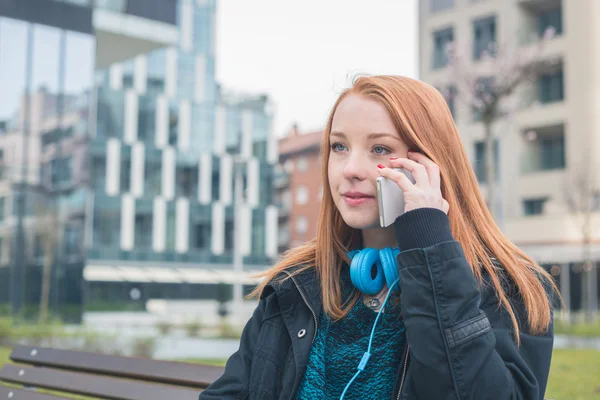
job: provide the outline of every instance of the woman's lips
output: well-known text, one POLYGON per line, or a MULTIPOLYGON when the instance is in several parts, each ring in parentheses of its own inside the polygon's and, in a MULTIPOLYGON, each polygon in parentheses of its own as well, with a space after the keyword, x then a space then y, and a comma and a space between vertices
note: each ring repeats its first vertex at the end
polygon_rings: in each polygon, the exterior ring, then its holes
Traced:
POLYGON ((343 197, 346 203, 351 206, 358 206, 372 201, 376 199, 372 196, 362 195, 358 196, 350 195, 343 195, 343 197))

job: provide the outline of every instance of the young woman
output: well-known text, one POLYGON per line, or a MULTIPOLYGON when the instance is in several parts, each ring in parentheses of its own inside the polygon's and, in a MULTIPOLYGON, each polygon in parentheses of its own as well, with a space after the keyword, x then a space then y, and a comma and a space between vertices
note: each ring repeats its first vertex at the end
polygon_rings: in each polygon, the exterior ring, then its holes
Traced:
POLYGON ((279 263, 264 273, 264 279, 253 293, 261 299, 241 338, 240 348, 228 361, 223 376, 200 394, 200 399, 458 399, 543 399, 549 371, 553 343, 551 295, 557 290, 551 276, 505 237, 488 211, 446 103, 436 89, 424 83, 400 76, 359 77, 337 100, 326 125, 322 145, 324 191, 316 239, 287 253, 279 263), (403 191, 405 211, 389 228, 380 228, 375 179, 381 175, 394 181, 403 191), (414 182, 394 168, 404 168, 412 173, 414 182), (368 287, 373 279, 387 282, 377 288, 368 287))

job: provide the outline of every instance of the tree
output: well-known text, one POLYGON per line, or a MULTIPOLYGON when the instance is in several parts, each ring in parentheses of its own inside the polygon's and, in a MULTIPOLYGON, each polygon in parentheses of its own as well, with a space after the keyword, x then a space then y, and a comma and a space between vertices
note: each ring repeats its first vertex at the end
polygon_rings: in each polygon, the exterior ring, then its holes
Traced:
POLYGON ((40 197, 38 197, 35 206, 35 228, 36 236, 39 238, 42 252, 43 265, 40 300, 39 309, 39 323, 45 323, 48 319, 48 314, 52 272, 52 268, 54 261, 54 257, 56 246, 59 240, 59 221, 57 209, 54 201, 45 201, 40 197))
POLYGON ((487 50, 482 53, 479 62, 475 64, 468 62, 466 57, 460 52, 455 42, 448 45, 447 54, 449 71, 451 80, 456 86, 456 97, 470 107, 477 118, 483 125, 484 131, 485 161, 485 169, 487 188, 487 206, 494 215, 496 211, 496 197, 495 190, 496 178, 495 167, 497 163, 494 147, 495 135, 493 129, 495 122, 510 115, 514 110, 517 91, 525 84, 533 81, 556 64, 555 60, 544 58, 546 43, 554 37, 555 31, 551 26, 545 32, 536 45, 516 47, 512 45, 499 46, 494 41, 490 44, 487 50), (484 76, 480 71, 482 65, 488 67, 484 76))
POLYGON ((590 161, 590 157, 584 157, 578 169, 568 176, 563 186, 565 201, 571 215, 581 234, 582 252, 581 284, 582 290, 582 303, 586 322, 592 322, 598 309, 597 269, 594 265, 591 252, 592 240, 594 233, 593 213, 600 211, 600 187, 597 187, 596 171, 590 161))

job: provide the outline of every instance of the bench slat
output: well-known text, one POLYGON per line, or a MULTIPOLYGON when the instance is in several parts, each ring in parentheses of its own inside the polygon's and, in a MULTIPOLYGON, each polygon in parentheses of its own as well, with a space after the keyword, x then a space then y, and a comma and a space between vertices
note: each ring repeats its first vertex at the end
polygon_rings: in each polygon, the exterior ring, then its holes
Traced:
POLYGON ((114 400, 163 400, 167 399, 190 400, 198 400, 200 390, 123 379, 49 369, 44 367, 36 367, 21 365, 5 364, 0 372, 0 379, 9 382, 27 385, 77 394, 93 396, 114 400))
POLYGON ((205 388, 222 375, 224 371, 223 367, 189 363, 156 360, 132 357, 119 356, 88 352, 29 346, 15 346, 10 357, 15 362, 66 369, 81 372, 86 372, 154 382, 201 389, 205 388))
POLYGON ((5 386, 0 385, 0 399, 3 400, 63 400, 67 398, 41 393, 31 390, 12 388, 5 386))

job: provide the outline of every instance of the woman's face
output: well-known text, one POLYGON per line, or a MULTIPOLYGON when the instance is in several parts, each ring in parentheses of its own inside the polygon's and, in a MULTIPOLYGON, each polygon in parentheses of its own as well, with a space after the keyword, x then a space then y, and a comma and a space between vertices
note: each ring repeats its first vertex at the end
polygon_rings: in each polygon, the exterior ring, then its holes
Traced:
POLYGON ((376 190, 376 180, 378 176, 378 163, 388 167, 390 157, 407 157, 408 147, 401 138, 384 106, 376 101, 360 95, 352 94, 343 99, 337 108, 333 117, 331 134, 329 139, 330 149, 328 171, 329 184, 334 203, 347 225, 356 229, 379 227, 379 215, 376 190))

